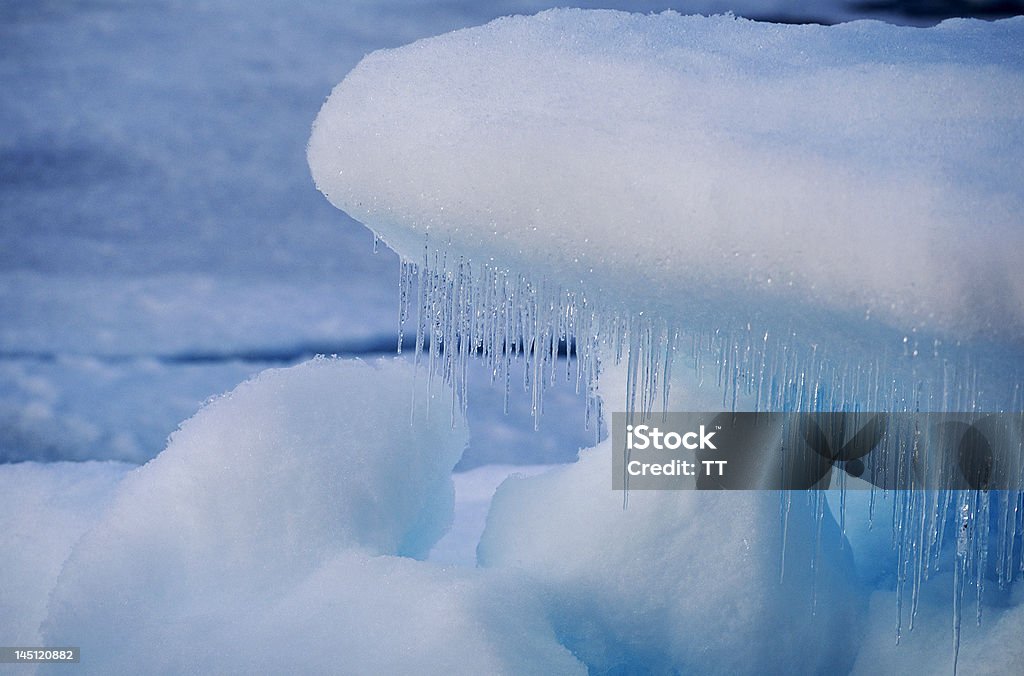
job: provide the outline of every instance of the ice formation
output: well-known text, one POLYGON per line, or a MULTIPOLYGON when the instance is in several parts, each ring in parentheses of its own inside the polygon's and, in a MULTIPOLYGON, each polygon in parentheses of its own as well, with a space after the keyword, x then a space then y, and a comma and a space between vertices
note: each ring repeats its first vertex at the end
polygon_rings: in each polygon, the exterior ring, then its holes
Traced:
MULTIPOLYGON (((45 645, 81 645, 86 673, 130 673, 140 668, 159 673, 211 672, 402 673, 583 673, 582 666, 555 638, 536 597, 499 572, 445 569, 409 557, 424 557, 450 523, 452 511, 451 471, 466 443, 465 423, 422 397, 410 417, 411 366, 399 359, 373 363, 321 359, 288 369, 266 371, 187 420, 157 458, 123 478, 109 507, 74 547, 52 593, 41 639, 45 645)), ((440 398, 445 390, 438 382, 429 394, 440 398)))
POLYGON ((334 90, 315 122, 307 156, 317 185, 334 204, 368 225, 404 258, 402 318, 418 308, 417 350, 429 340, 433 368, 461 384, 465 355, 479 351, 491 360, 496 378, 509 381, 508 355, 522 353, 532 359, 526 377, 538 408, 554 354, 564 340, 575 353, 581 384, 596 375, 595 351, 629 359, 628 408, 647 411, 664 400, 673 362, 685 360, 723 384, 725 406, 737 407, 745 394, 751 406, 770 409, 999 410, 1020 406, 1021 339, 1024 335, 1024 274, 1016 256, 1024 236, 1019 220, 1024 75, 1019 47, 1024 18, 998 22, 950 21, 928 30, 859 22, 832 27, 771 25, 725 17, 644 16, 613 12, 551 11, 532 17, 516 17, 370 55, 334 90))
MULTIPOLYGON (((925 30, 861 21, 832 27, 763 24, 727 16, 695 17, 561 10, 507 19, 367 56, 333 91, 314 124, 307 154, 314 179, 331 202, 368 226, 402 257, 400 321, 417 312, 415 352, 462 397, 467 359, 480 353, 506 389, 520 377, 539 412, 545 383, 559 376, 557 353, 568 351, 578 386, 595 392, 598 373, 622 385, 603 405, 646 415, 715 393, 713 406, 736 410, 1020 411, 1024 324, 1022 152, 1024 148, 1024 17, 991 23, 955 19, 925 30)), ((954 663, 967 588, 974 588, 980 615, 985 588, 1007 589, 1023 570, 1024 503, 1018 493, 912 492, 891 496, 897 635, 918 615, 921 584, 938 569, 953 573, 954 663)), ((873 519, 874 493, 854 518, 873 519)), ((783 495, 783 532, 796 499, 783 495)), ((814 497, 819 528, 827 511, 824 497, 814 497)), ((839 524, 852 519, 840 498, 839 524)))
POLYGON ((624 511, 620 496, 608 489, 610 441, 586 452, 578 463, 542 475, 506 481, 496 493, 478 554, 483 566, 512 569, 530 577, 543 591, 555 627, 564 642, 596 673, 615 673, 628 665, 643 665, 643 671, 655 673, 848 673, 856 656, 866 603, 847 549, 839 548, 839 531, 832 522, 821 535, 820 553, 814 553, 814 511, 810 502, 793 505, 788 544, 779 530, 777 495, 763 490, 741 494, 667 491, 636 493, 624 511), (779 564, 785 546, 788 561, 780 580, 779 564))
POLYGON ((459 261, 530 274, 568 291, 585 292, 591 303, 679 314, 714 299, 745 315, 764 303, 794 304, 884 321, 904 329, 942 329, 961 337, 982 331, 1019 339, 1024 329, 1024 275, 1014 254, 1019 244, 1021 117, 1024 89, 1019 40, 1024 20, 947 22, 927 31, 862 21, 833 27, 770 25, 729 17, 644 16, 610 12, 557 11, 503 20, 369 56, 337 87, 316 121, 308 153, 317 184, 333 203, 369 225, 408 260, 420 263, 426 233, 437 251, 451 244, 448 269, 459 261))

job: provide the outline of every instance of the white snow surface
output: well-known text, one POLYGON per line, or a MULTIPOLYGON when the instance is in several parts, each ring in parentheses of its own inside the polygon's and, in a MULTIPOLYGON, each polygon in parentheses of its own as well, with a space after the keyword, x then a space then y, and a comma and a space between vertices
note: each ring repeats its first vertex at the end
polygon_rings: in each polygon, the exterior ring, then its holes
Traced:
MULTIPOLYGON (((428 395, 407 364, 321 361, 267 373, 212 402, 177 432, 159 459, 134 471, 119 463, 0 464, 0 643, 83 645, 83 673, 155 672, 580 673, 578 658, 595 667, 684 665, 704 672, 853 666, 855 673, 949 670, 951 579, 942 572, 925 585, 915 631, 894 648, 891 525, 881 500, 872 530, 864 525, 866 494, 847 496, 847 553, 826 508, 819 558, 807 505, 793 507, 782 583, 778 503, 764 496, 633 495, 625 513, 595 450, 556 475, 510 481, 500 492, 481 552, 486 571, 447 567, 471 562, 494 487, 513 467, 485 467, 457 476, 453 526, 450 471, 467 442, 464 420, 452 427, 449 389, 435 388, 431 417, 407 427, 414 388, 420 413, 428 395), (665 627, 691 632, 688 646, 665 627)), ((393 200, 366 219, 408 259, 422 258, 426 216, 434 245, 585 289, 597 304, 631 304, 645 283, 667 316, 682 309, 763 310, 775 294, 834 311, 964 334, 983 330, 1019 338, 1019 277, 1004 269, 1020 245, 999 214, 1019 202, 1020 92, 1019 20, 994 24, 955 21, 926 32, 865 23, 835 28, 768 26, 736 20, 560 12, 505 21, 371 56, 338 92, 361 85, 386 114, 401 103, 406 125, 369 140, 350 130, 370 197, 393 200), (753 238, 726 252, 751 213, 769 235, 787 213, 793 250, 753 238), (854 216, 870 216, 898 192, 907 222, 849 223, 854 216), (675 111, 682 86, 715 75, 718 81, 675 111), (678 207, 679 194, 693 198, 682 227, 652 218, 678 207), (814 91, 840 99, 824 112, 802 109, 814 91), (673 260, 704 245, 728 261, 673 260), (478 208, 490 199, 519 211, 480 219, 478 208), (661 259, 652 260, 651 234, 672 233, 661 259), (457 174, 470 194, 438 193, 457 174), (682 115, 700 104, 726 117, 682 115), (877 251, 830 249, 854 241, 877 251), (773 97, 780 77, 792 99, 773 97), (503 102, 521 118, 493 114, 503 102), (764 244, 765 260, 742 260, 764 244), (961 232, 968 211, 981 219, 961 232), (681 78, 680 61, 697 69, 681 78)), ((100 2, 0 6, 0 121, 0 357, 0 460, 111 457, 143 461, 199 402, 264 368, 315 351, 358 351, 392 337, 394 256, 369 257, 370 235, 322 204, 301 168, 303 128, 327 89, 367 51, 550 3, 512 0, 496 3, 396 1, 249 5, 100 2)), ((472 463, 568 459, 576 449, 578 408, 549 396, 537 441, 500 416, 501 391, 470 402, 472 463)), ((1006 673, 1020 665, 1021 587, 1019 582, 987 605, 980 629, 966 609, 959 673, 1006 673)), ((844 3, 689 2, 690 8, 834 19, 855 15, 844 3)), ((672 387, 673 401, 715 406, 720 393, 710 376, 702 388, 672 387)), ((628 380, 621 367, 604 372, 605 383, 628 380)))
POLYGON ((557 465, 507 465, 491 464, 453 474, 456 500, 455 513, 451 529, 436 543, 429 556, 430 562, 475 567, 477 559, 477 547, 485 527, 488 512, 496 489, 510 476, 531 476, 549 471, 557 465))
POLYGON ((819 552, 814 552, 814 509, 802 496, 790 507, 788 536, 783 534, 777 492, 632 491, 624 510, 622 493, 608 490, 612 471, 610 441, 582 453, 578 462, 535 477, 507 479, 495 496, 478 552, 481 565, 519 570, 542 589, 556 628, 566 644, 597 673, 611 673, 634 664, 654 673, 845 673, 851 667, 859 646, 858 630, 866 608, 848 548, 839 547, 841 537, 830 515, 826 515, 819 552))
POLYGON ((163 454, 123 478, 108 508, 71 551, 53 590, 41 637, 45 645, 81 645, 88 653, 81 663, 86 673, 129 673, 141 664, 158 673, 284 671, 319 673, 583 672, 581 665, 556 641, 535 597, 506 577, 463 568, 453 571, 409 557, 424 557, 451 522, 453 505, 451 471, 467 442, 465 422, 440 405, 444 388, 436 386, 411 409, 412 368, 400 359, 375 362, 319 359, 292 368, 266 371, 205 407, 175 433, 163 454))
MULTIPOLYGON (((0 573, 0 633, 27 644, 83 646, 83 673, 131 673, 144 663, 153 672, 456 673, 579 673, 633 668, 728 673, 865 673, 880 667, 898 673, 949 668, 951 579, 945 567, 922 587, 916 627, 893 649, 896 592, 885 575, 890 501, 878 498, 873 531, 866 528, 867 492, 846 495, 847 538, 836 527, 837 495, 795 494, 783 519, 779 493, 632 492, 625 510, 621 494, 610 490, 610 451, 607 441, 561 468, 488 466, 450 477, 467 438, 466 423, 446 406, 451 392, 436 381, 430 399, 422 388, 411 412, 412 367, 406 362, 317 359, 293 368, 266 371, 205 407, 180 427, 161 456, 135 470, 118 463, 25 463, 0 466, 0 573), (473 569, 474 548, 484 569, 473 569)), ((966 621, 959 669, 964 673, 990 673, 1016 664, 1022 603, 1019 582, 1003 592, 990 586, 981 629, 966 621)))
POLYGON ((530 17, 513 17, 369 55, 336 87, 314 123, 307 156, 316 182, 332 203, 375 230, 400 256, 422 262, 428 234, 430 248, 581 292, 594 306, 681 318, 804 314, 878 320, 904 331, 922 329, 962 339, 980 334, 1013 340, 1024 338, 1023 191, 1019 179, 1024 170, 1024 17, 995 22, 952 20, 926 30, 865 21, 831 26, 766 24, 729 16, 641 15, 610 11, 552 10, 530 17))
MULTIPOLYGON (((341 3, 189 3, 178 0, 69 1, 60 3, 0 2, 0 119, 0 447, 0 461, 110 459, 145 462, 162 449, 169 433, 204 401, 268 367, 293 364, 317 354, 386 353, 395 342, 397 258, 384 247, 371 257, 371 233, 331 208, 309 182, 304 151, 309 123, 329 90, 368 52, 491 20, 504 14, 532 13, 557 4, 548 0, 453 1, 363 0, 341 3)), ((899 22, 934 23, 934 19, 887 7, 832 0, 810 4, 793 0, 696 0, 672 4, 683 12, 732 12, 752 18, 837 21, 869 16, 899 22)), ((666 2, 589 0, 580 5, 660 12, 666 2)), ((526 462, 567 461, 525 441, 534 453, 526 462)), ((519 462, 511 452, 497 451, 466 460, 519 462)), ((578 420, 577 406, 555 416, 578 420)))
POLYGON ((64 563, 78 539, 99 519, 111 499, 118 482, 134 466, 118 462, 46 463, 27 462, 0 466, 0 581, 0 636, 6 644, 21 646, 41 645, 39 628, 47 613, 47 600, 64 563))

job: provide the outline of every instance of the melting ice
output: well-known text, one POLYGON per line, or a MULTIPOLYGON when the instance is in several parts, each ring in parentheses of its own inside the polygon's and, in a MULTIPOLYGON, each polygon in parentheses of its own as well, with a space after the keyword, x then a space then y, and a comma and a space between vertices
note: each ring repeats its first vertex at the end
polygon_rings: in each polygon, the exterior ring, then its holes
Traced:
MULTIPOLYGON (((520 380, 540 413, 545 382, 561 376, 557 356, 563 348, 575 359, 569 376, 608 407, 640 413, 709 405, 734 410, 1020 411, 1024 352, 1024 188, 1024 18, 993 22, 954 20, 926 30, 864 21, 830 27, 774 25, 734 18, 561 10, 510 18, 370 55, 336 88, 316 119, 307 153, 316 184, 334 204, 365 224, 403 257, 401 320, 416 316, 415 350, 432 374, 452 382, 455 407, 464 405, 466 361, 481 354, 506 392, 520 380)), ((898 638, 918 615, 920 589, 929 576, 953 572, 953 655, 959 646, 961 607, 971 587, 980 619, 987 584, 1007 590, 1023 570, 1024 502, 1016 491, 876 494, 865 504, 842 497, 835 509, 844 531, 855 521, 890 521, 898 638)), ((808 501, 820 527, 828 508, 824 496, 786 495, 780 507, 784 543, 794 503, 808 501)), ((842 545, 810 547, 812 571, 820 549, 842 545)))

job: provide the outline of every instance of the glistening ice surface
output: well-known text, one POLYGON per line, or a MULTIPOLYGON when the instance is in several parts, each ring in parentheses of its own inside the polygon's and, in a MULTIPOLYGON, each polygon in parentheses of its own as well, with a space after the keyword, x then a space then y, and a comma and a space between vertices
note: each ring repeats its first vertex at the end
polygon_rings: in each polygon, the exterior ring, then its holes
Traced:
MULTIPOLYGON (((1024 86, 1020 51, 1024 18, 1000 22, 950 21, 925 31, 866 22, 830 27, 759 24, 728 16, 710 18, 567 10, 510 18, 369 56, 335 89, 314 124, 308 159, 318 186, 334 204, 365 223, 403 257, 402 306, 418 310, 415 351, 433 373, 453 383, 461 399, 469 357, 481 352, 499 386, 514 382, 512 357, 526 357, 522 380, 539 412, 545 385, 560 378, 555 358, 563 344, 576 359, 569 376, 610 408, 645 415, 692 401, 738 410, 1019 411, 1024 278, 1019 265, 1024 86), (597 386, 598 374, 621 387, 597 386)), ((853 548, 867 595, 884 589, 896 639, 938 616, 927 611, 928 590, 944 583, 950 665, 958 665, 964 603, 969 587, 979 621, 986 606, 1012 606, 1014 580, 1020 573, 1021 496, 1017 493, 943 492, 888 495, 891 558, 880 577, 868 549, 853 548)), ((540 555, 534 568, 522 545, 544 542, 541 532, 573 516, 555 503, 540 513, 560 516, 534 522, 524 516, 550 496, 537 476, 494 503, 480 551, 484 563, 522 568, 558 600, 550 611, 567 645, 598 671, 639 663, 651 668, 746 669, 765 661, 752 641, 700 658, 649 635, 641 638, 586 604, 593 593, 549 576, 552 563, 540 555)), ((780 564, 808 566, 810 603, 841 588, 823 573, 837 567, 828 557, 852 546, 843 531, 874 524, 876 503, 838 500, 834 514, 823 495, 783 494, 777 520, 756 530, 781 538, 780 564), (838 520, 840 536, 826 535, 838 520)), ((570 529, 584 558, 609 576, 636 574, 626 560, 654 575, 680 562, 649 545, 613 564, 635 527, 588 541, 582 521, 570 529)), ((843 670, 883 658, 833 649, 793 668, 843 670)), ((707 515, 725 533, 742 517, 718 508, 707 515)), ((837 619, 855 644, 861 621, 837 619)), ((708 547, 717 538, 706 533, 689 543, 708 547)), ((582 465, 565 473, 585 485, 582 465)), ((642 616, 660 617, 656 610, 632 608, 642 616)), ((667 506, 695 499, 672 496, 667 506)))
POLYGON ((369 56, 338 86, 316 120, 308 155, 318 186, 334 204, 371 227, 404 257, 418 263, 425 239, 470 261, 528 274, 584 294, 592 304, 679 315, 713 302, 736 314, 774 313, 799 307, 965 337, 981 332, 1016 340, 1024 336, 1024 273, 1018 256, 1024 237, 1020 224, 1024 94, 1023 21, 951 21, 928 30, 861 22, 830 27, 772 25, 723 16, 713 18, 554 10, 534 17, 515 17, 369 56))
MULTIPOLYGON (((1011 303, 985 267, 966 260, 974 281, 950 267, 945 299, 925 289, 894 298, 952 310, 936 319, 874 305, 845 308, 818 257, 849 277, 872 251, 828 252, 813 236, 792 246, 815 254, 805 260, 776 246, 765 249, 829 293, 774 292, 789 277, 746 279, 741 258, 721 268, 709 257, 681 270, 638 268, 639 292, 621 269, 598 267, 580 289, 571 255, 650 258, 641 217, 687 193, 672 179, 611 232, 618 240, 582 243, 569 214, 555 249, 541 250, 554 228, 493 234, 476 256, 467 249, 476 224, 434 223, 453 243, 413 232, 410 248, 371 254, 373 235, 318 195, 303 160, 309 124, 331 87, 373 50, 551 5, 543 0, 361 0, 329 4, 73 0, 0 3, 0 463, 0 479, 0 645, 82 644, 81 672, 559 673, 676 668, 700 672, 948 673, 958 644, 960 673, 1017 673, 1022 662, 1021 507, 1015 494, 889 494, 725 495, 630 494, 630 509, 610 489, 603 444, 567 468, 487 464, 570 462, 594 437, 574 388, 607 410, 748 408, 1019 409, 1019 340, 991 318, 1011 303), (394 351, 401 288, 409 362, 419 333, 423 368, 322 360, 239 384, 265 368, 294 364, 315 353, 371 354, 394 351), (208 397, 234 389, 185 422, 169 444, 165 438, 208 397), (959 293, 997 286, 972 309, 959 293), (517 471, 543 475, 508 482, 490 508, 496 485, 517 471), (167 448, 149 465, 49 460, 148 460, 167 448), (688 283, 665 294, 662 272, 688 283)), ((442 92, 459 109, 485 88, 511 107, 483 122, 507 139, 496 159, 482 137, 453 133, 446 162, 502 180, 482 187, 512 201, 516 162, 521 187, 550 182, 550 191, 520 197, 555 223, 557 198, 588 219, 617 218, 636 172, 674 149, 623 136, 619 164, 577 163, 592 187, 545 173, 543 164, 610 155, 598 145, 540 148, 538 165, 522 166, 517 145, 610 137, 647 119, 607 115, 608 100, 640 111, 669 89, 593 98, 594 110, 574 110, 567 96, 580 89, 630 85, 610 64, 633 49, 646 72, 674 80, 668 28, 646 49, 625 29, 596 45, 597 14, 562 20, 557 49, 525 18, 408 49, 480 50, 477 81, 442 92), (609 68, 592 72, 576 57, 582 79, 536 90, 495 87, 494 73, 546 83, 583 48, 609 68), (531 96, 537 123, 507 116, 531 96), (542 67, 518 74, 500 63, 513 57, 542 67)), ((975 184, 924 173, 915 180, 954 196, 994 192, 1000 178, 993 160, 1020 146, 1012 124, 989 119, 989 65, 1005 99, 1019 96, 994 25, 956 23, 925 33, 882 26, 792 29, 724 20, 689 20, 695 27, 686 38, 710 78, 694 98, 731 116, 699 149, 732 136, 734 151, 752 144, 743 107, 725 111, 721 96, 740 96, 743 49, 764 63, 761 103, 784 83, 775 74, 819 69, 836 35, 853 34, 867 64, 859 90, 899 102, 901 76, 939 53, 938 69, 905 85, 922 101, 975 99, 919 121, 921 146, 948 164, 952 142, 975 184), (789 72, 782 65, 799 35, 817 36, 789 72), (775 36, 753 48, 735 39, 734 30, 775 36), (723 52, 705 54, 717 21, 723 52), (971 77, 952 88, 944 79, 967 68, 971 77)), ((675 5, 686 12, 733 10, 750 18, 836 21, 868 16, 925 23, 941 2, 873 3, 709 0, 675 5)), ((885 151, 895 122, 914 112, 908 103, 855 122, 863 139, 887 133, 865 149, 836 135, 819 166, 906 179, 897 169, 929 164, 924 153, 885 151), (893 155, 893 166, 873 168, 858 155, 893 155)), ((938 279, 919 259, 925 234, 914 211, 886 237, 911 243, 904 254, 876 251, 884 262, 856 297, 899 288, 900 278, 938 279)), ((801 135, 764 144, 781 157, 766 180, 784 189, 816 137, 801 135)), ((769 192, 738 181, 704 215, 739 213, 729 194, 762 201, 752 215, 778 221, 769 192)), ((404 63, 441 83, 465 77, 470 53, 447 62, 404 63)), ((740 152, 720 154, 728 176, 764 177, 765 168, 731 166, 740 152)), ((952 247, 965 259, 985 231, 969 226, 952 247)), ((837 195, 800 193, 805 208, 845 206, 837 195)), ((823 125, 846 114, 807 90, 792 99, 831 110, 823 125)), ((581 2, 659 12, 666 3, 581 2)), ((418 161, 389 167, 396 181, 424 169, 418 161)), ((1004 11, 1021 3, 980 1, 971 12, 1004 11)), ((414 151, 425 127, 397 130, 414 151)), ((813 131, 815 117, 795 109, 791 120, 813 131)), ((824 214, 822 242, 843 238, 824 214)), ((426 104, 407 120, 418 124, 438 112, 426 104)), ((839 94, 853 116, 865 100, 839 94)), ((467 209, 489 193, 458 194, 467 209)), ((836 186, 827 171, 804 184, 836 186)), ((702 242, 701 223, 680 218, 702 242)), ((374 56, 389 64, 408 50, 374 56)))

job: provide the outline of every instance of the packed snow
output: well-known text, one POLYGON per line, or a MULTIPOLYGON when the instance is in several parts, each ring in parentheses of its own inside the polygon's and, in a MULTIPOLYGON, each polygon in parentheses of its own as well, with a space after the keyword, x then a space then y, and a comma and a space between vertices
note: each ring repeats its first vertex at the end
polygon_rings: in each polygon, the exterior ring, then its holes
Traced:
MULTIPOLYGON (((0 461, 104 459, 146 462, 163 449, 167 436, 202 403, 266 368, 294 364, 318 354, 383 354, 395 350, 398 258, 383 246, 373 256, 373 234, 327 205, 310 182, 304 151, 310 123, 329 89, 368 52, 489 20, 502 14, 544 9, 554 2, 510 0, 496 3, 357 0, 340 3, 258 3, 244 7, 222 0, 198 4, 158 0, 113 0, 109 2, 0 2, 0 461), (24 384, 45 383, 45 395, 24 384)), ((505 446, 486 456, 496 461, 517 462, 505 446)))
POLYGON ((109 503, 120 480, 134 466, 123 463, 94 461, 79 463, 23 463, 0 466, 0 580, 0 634, 5 644, 23 646, 39 645, 41 641, 39 629, 47 614, 47 601, 64 563, 78 539, 98 520, 109 503))
POLYGON ((824 26, 764 24, 730 16, 639 15, 608 11, 553 10, 531 17, 512 17, 367 56, 334 90, 315 121, 307 155, 316 184, 334 204, 365 223, 403 257, 401 314, 418 315, 416 351, 429 344, 429 369, 451 379, 462 399, 467 355, 482 353, 500 387, 511 387, 510 354, 527 358, 525 384, 539 413, 546 385, 557 380, 554 359, 562 344, 573 346, 578 390, 592 394, 598 374, 624 359, 627 387, 604 407, 648 413, 669 401, 672 380, 715 380, 721 407, 760 410, 1012 410, 1020 407, 1024 332, 1024 275, 1016 253, 1021 247, 1024 70, 1019 48, 1024 20, 948 21, 927 30, 870 22, 824 26))
POLYGON ((795 504, 789 515, 788 543, 779 518, 777 493, 755 490, 738 494, 686 491, 655 491, 634 494, 625 510, 620 494, 609 490, 610 441, 586 452, 577 463, 543 475, 506 481, 496 493, 478 555, 483 566, 512 568, 530 576, 541 589, 561 639, 597 673, 613 673, 634 664, 654 673, 846 673, 851 668, 859 644, 851 629, 861 626, 866 601, 857 582, 849 550, 838 547, 840 536, 831 518, 821 536, 821 552, 814 553, 814 511, 809 503, 795 504))
MULTIPOLYGON (((140 667, 157 672, 286 671, 364 673, 536 672, 583 673, 582 665, 556 640, 536 598, 509 578, 463 568, 455 571, 413 560, 425 556, 451 522, 453 506, 452 470, 467 442, 466 422, 426 396, 413 408, 408 395, 413 369, 401 360, 370 362, 320 359, 288 369, 269 370, 210 404, 182 425, 160 457, 125 476, 109 506, 73 548, 54 586, 41 636, 46 645, 83 645, 82 667, 86 673, 127 673, 140 667)), ((441 384, 430 393, 444 401, 441 384)))
POLYGON ((860 21, 831 27, 774 25, 727 16, 705 17, 569 11, 510 18, 369 56, 336 88, 316 119, 308 156, 318 186, 334 204, 370 227, 406 259, 420 261, 425 241, 475 263, 516 271, 582 294, 594 305, 681 316, 713 306, 717 315, 810 311, 883 321, 904 331, 929 329, 964 339, 980 332, 1019 341, 1024 335, 1024 266, 1020 266, 1024 124, 1024 18, 997 22, 951 21, 927 30, 860 21))
MULTIPOLYGON (((1024 503, 1018 493, 635 494, 611 492, 608 444, 596 444, 601 410, 1020 410, 1024 293, 1020 266, 1024 18, 994 23, 956 20, 925 30, 862 22, 834 27, 769 25, 736 18, 565 11, 513 18, 380 52, 369 52, 553 3, 520 0, 491 3, 394 0, 305 5, 135 2, 0 6, 0 184, 0 462, 112 459, 147 462, 0 463, 0 645, 81 645, 83 673, 167 672, 574 673, 662 669, 709 673, 918 672, 1002 673, 1018 668, 1024 615, 1024 503), (399 255, 328 205, 310 185, 301 153, 309 122, 330 87, 369 53, 326 101, 306 152, 318 187, 399 255), (316 353, 372 354, 395 349, 397 315, 406 333, 401 360, 319 359, 281 370, 316 353)), ((880 3, 707 0, 684 9, 787 20, 875 18, 934 24, 880 3)))
MULTIPOLYGON (((398 361, 315 360, 294 368, 270 370, 211 403, 181 427, 160 457, 133 471, 118 463, 17 464, 0 467, 5 581, 0 629, 29 643, 83 645, 83 673, 127 673, 142 664, 163 672, 271 670, 354 673, 413 670, 422 673, 581 673, 637 666, 719 673, 867 673, 880 668, 897 673, 948 669, 950 636, 948 571, 932 576, 915 605, 914 631, 904 628, 899 647, 893 646, 897 593, 879 541, 889 539, 889 498, 877 498, 873 528, 853 519, 869 509, 866 491, 846 494, 846 537, 833 517, 839 495, 794 495, 782 519, 777 493, 652 492, 633 495, 628 510, 608 487, 608 442, 584 452, 579 462, 555 468, 484 467, 455 476, 457 517, 448 536, 439 536, 453 519, 451 470, 467 438, 463 419, 451 424, 450 391, 439 384, 410 411, 411 366, 398 361), (510 473, 518 473, 498 488, 481 538, 482 515, 496 486, 510 473), (478 540, 481 570, 473 570, 471 552, 478 540)), ((987 673, 1016 664, 1023 602, 1019 581, 1002 592, 991 584, 982 626, 965 621, 960 673, 987 673)))
MULTIPOLYGON (((415 354, 463 400, 468 356, 480 353, 507 393, 515 382, 512 359, 526 358, 521 380, 539 415, 544 387, 562 377, 555 358, 564 344, 576 362, 567 377, 609 409, 644 416, 691 401, 732 410, 1018 411, 1024 331, 1024 276, 1020 265, 1024 110, 1024 17, 999 22, 951 21, 923 30, 862 21, 833 27, 760 24, 737 18, 556 10, 492 23, 367 56, 334 90, 314 123, 307 156, 317 185, 335 205, 366 224, 402 257, 401 308, 417 310, 415 354)), ((675 606, 628 605, 626 595, 648 600, 685 574, 666 561, 660 513, 639 523, 562 503, 565 493, 599 496, 595 485, 609 477, 601 445, 595 454, 557 476, 536 477, 499 489, 479 550, 482 563, 521 570, 550 595, 549 611, 563 641, 594 670, 640 663, 654 668, 747 671, 754 668, 845 671, 872 658, 858 653, 862 627, 856 616, 824 616, 847 632, 842 642, 818 653, 793 644, 772 664, 765 618, 749 623, 763 633, 730 644, 699 635, 700 623, 675 606), (699 656, 671 637, 698 633, 699 656), (656 582, 650 589, 630 573, 631 563, 656 582), (667 639, 649 626, 651 618, 674 629, 667 639)), ((1021 568, 1021 493, 901 493, 891 496, 888 552, 871 533, 875 496, 866 504, 817 494, 768 497, 758 510, 774 514, 753 529, 779 545, 775 562, 805 570, 813 608, 850 608, 828 594, 864 598, 867 589, 885 590, 872 604, 889 608, 889 635, 899 640, 916 622, 948 640, 947 665, 958 667, 967 598, 979 619, 990 603, 1010 604, 1021 568), (928 606, 935 588, 945 589, 945 603, 928 606), (945 611, 944 631, 933 623, 945 611)), ((700 514, 719 533, 745 531, 745 513, 717 505, 700 514)), ((673 528, 699 527, 671 517, 687 498, 662 497, 673 528)), ((771 586, 752 595, 767 616, 776 615, 771 586)), ((686 540, 714 550, 716 533, 700 531, 686 540)), ((656 499, 629 497, 630 512, 656 499)), ((704 573, 714 565, 702 559, 693 567, 704 573)), ((624 503, 607 494, 605 509, 624 503)), ((767 566, 750 576, 765 581, 767 566)), ((737 565, 734 551, 719 558, 737 565)))

